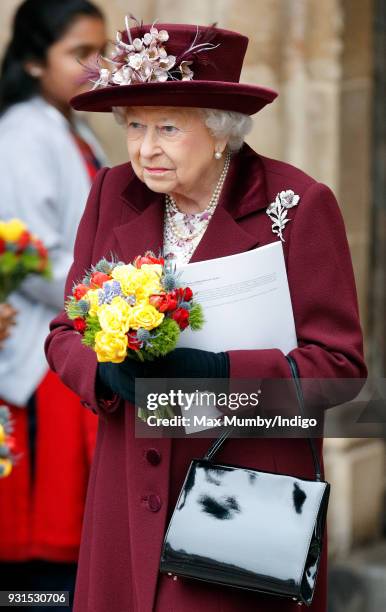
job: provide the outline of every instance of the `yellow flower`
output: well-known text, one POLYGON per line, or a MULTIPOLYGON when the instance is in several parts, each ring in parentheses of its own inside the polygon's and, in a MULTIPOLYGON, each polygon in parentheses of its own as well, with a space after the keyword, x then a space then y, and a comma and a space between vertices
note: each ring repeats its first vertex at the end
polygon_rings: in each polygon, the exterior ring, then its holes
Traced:
POLYGON ((83 299, 84 299, 88 300, 90 305, 88 314, 91 316, 96 316, 98 312, 99 306, 98 297, 98 293, 99 289, 93 289, 95 290, 90 290, 84 295, 83 299))
POLYGON ((161 264, 142 264, 141 269, 142 270, 149 271, 156 274, 159 278, 161 277, 163 268, 161 264))
POLYGON ((115 267, 112 272, 111 275, 115 280, 119 281, 121 286, 122 292, 126 295, 130 295, 135 293, 135 278, 138 271, 131 263, 127 265, 120 265, 115 267))
POLYGON ((112 299, 111 304, 102 304, 98 309, 97 313, 102 330, 108 334, 123 333, 128 332, 130 326, 132 307, 122 298, 118 296, 112 299))
POLYGON ((162 266, 158 265, 150 265, 144 264, 141 268, 137 268, 130 264, 124 265, 116 266, 112 272, 112 277, 120 283, 123 294, 127 296, 131 295, 135 295, 137 303, 143 303, 147 297, 154 293, 159 293, 162 289, 160 278, 162 271, 162 266))
POLYGON ((99 362, 108 362, 119 363, 123 362, 126 357, 128 342, 127 336, 123 333, 110 334, 100 330, 95 336, 95 351, 99 362))
POLYGON ((0 444, 3 444, 5 441, 6 437, 6 433, 4 428, 2 424, 0 422, 0 444))
POLYGON ((140 328, 143 328, 150 331, 154 328, 158 327, 162 322, 164 318, 164 314, 157 311, 158 310, 149 304, 141 304, 132 308, 132 317, 130 327, 136 330, 140 328))
POLYGON ((4 458, 0 458, 0 466, 4 469, 0 470, 1 477, 8 477, 12 470, 12 462, 8 459, 4 458))
POLYGON ((27 228, 25 224, 18 219, 14 218, 7 222, 3 221, 0 221, 0 238, 1 238, 8 242, 17 242, 23 233, 27 228))
POLYGON ((143 269, 144 265, 142 268, 138 270, 138 274, 135 281, 135 294, 138 302, 142 302, 151 295, 160 293, 162 290, 162 288, 159 275, 155 271, 143 269))

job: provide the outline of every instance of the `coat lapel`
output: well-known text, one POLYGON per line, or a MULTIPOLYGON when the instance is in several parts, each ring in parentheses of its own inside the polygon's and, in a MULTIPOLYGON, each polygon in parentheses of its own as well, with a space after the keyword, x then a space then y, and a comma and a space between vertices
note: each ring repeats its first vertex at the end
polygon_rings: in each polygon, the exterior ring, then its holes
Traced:
POLYGON ((163 212, 164 206, 163 201, 163 197, 156 195, 143 211, 138 211, 130 221, 114 228, 114 232, 119 244, 120 250, 120 256, 125 263, 129 263, 138 255, 143 255, 147 250, 151 250, 157 254, 162 247, 163 237, 163 212))
POLYGON ((196 248, 190 261, 193 263, 199 261, 222 257, 243 252, 252 249, 258 245, 258 240, 256 235, 245 229, 238 223, 224 207, 218 207, 215 212, 209 224, 203 237, 196 248))

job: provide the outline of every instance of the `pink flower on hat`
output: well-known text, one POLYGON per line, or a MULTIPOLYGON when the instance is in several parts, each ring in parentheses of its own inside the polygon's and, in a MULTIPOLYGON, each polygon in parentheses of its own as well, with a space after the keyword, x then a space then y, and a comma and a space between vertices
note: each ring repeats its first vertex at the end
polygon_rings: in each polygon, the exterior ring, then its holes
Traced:
POLYGON ((190 65, 192 65, 193 61, 182 61, 179 67, 180 70, 182 75, 182 80, 190 80, 192 79, 194 74, 192 70, 190 69, 190 65))
POLYGON ((137 37, 132 39, 127 16, 126 19, 126 28, 128 43, 123 41, 121 32, 117 32, 115 47, 110 59, 102 58, 111 65, 110 69, 99 67, 99 78, 93 79, 94 89, 111 85, 127 85, 140 82, 164 82, 168 80, 193 80, 194 73, 191 68, 193 61, 182 58, 192 54, 197 54, 214 49, 218 46, 208 42, 198 42, 198 31, 189 47, 181 54, 181 60, 178 66, 176 56, 168 54, 164 45, 169 39, 169 33, 165 30, 159 30, 153 25, 141 38, 137 37))

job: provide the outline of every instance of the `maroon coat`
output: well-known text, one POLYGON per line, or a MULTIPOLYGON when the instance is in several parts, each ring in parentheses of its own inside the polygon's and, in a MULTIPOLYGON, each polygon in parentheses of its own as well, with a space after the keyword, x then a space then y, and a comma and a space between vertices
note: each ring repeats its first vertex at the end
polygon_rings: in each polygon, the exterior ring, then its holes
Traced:
MULTIPOLYGON (((179 579, 175 581, 158 573, 160 552, 166 525, 191 459, 202 455, 210 443, 209 439, 135 439, 133 405, 116 401, 110 405, 95 395, 96 358, 92 351, 83 345, 63 312, 53 321, 46 348, 49 363, 67 385, 83 398, 85 406, 100 413, 96 452, 89 487, 80 557, 75 608, 76 612, 182 612, 237 612, 283 612, 297 609, 293 603, 239 591, 179 579)), ((266 209, 280 191, 290 189, 300 196, 299 205, 289 211, 291 220, 286 226, 284 247, 299 347, 292 351, 303 377, 366 377, 353 273, 342 217, 332 191, 292 166, 260 156, 245 145, 233 159, 218 207, 191 261, 198 261, 243 252, 276 240, 266 209)), ((164 197, 150 190, 137 179, 128 164, 102 170, 94 183, 77 237, 74 263, 68 277, 66 292, 70 293, 73 282, 79 280, 87 268, 112 252, 127 263, 150 248, 156 252, 162 245, 164 197)), ((273 471, 281 471, 302 477, 313 477, 313 468, 306 440, 290 439, 234 439, 227 443, 219 456, 223 461, 273 471)), ((290 374, 286 359, 280 350, 258 350, 230 350, 231 378, 288 378, 290 374)), ((326 612, 326 550, 325 546, 312 611, 326 612)))

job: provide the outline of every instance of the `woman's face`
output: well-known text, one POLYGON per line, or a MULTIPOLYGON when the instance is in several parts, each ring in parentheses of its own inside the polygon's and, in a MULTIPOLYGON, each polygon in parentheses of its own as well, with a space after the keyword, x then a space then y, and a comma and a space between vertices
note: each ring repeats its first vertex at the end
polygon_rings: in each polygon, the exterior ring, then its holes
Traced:
POLYGON ((198 109, 161 107, 132 107, 127 109, 127 142, 129 157, 135 174, 152 190, 156 192, 192 197, 198 190, 204 191, 207 185, 209 190, 218 177, 218 167, 223 164, 214 158, 215 150, 223 151, 226 145, 226 140, 215 140, 206 126, 202 114, 198 109))
POLYGON ((48 49, 45 65, 38 65, 41 94, 55 106, 63 111, 69 108, 69 102, 72 97, 89 89, 90 83, 80 84, 84 77, 84 67, 80 64, 88 64, 95 54, 103 51, 106 43, 105 23, 97 17, 79 16, 69 27, 61 38, 48 49))

